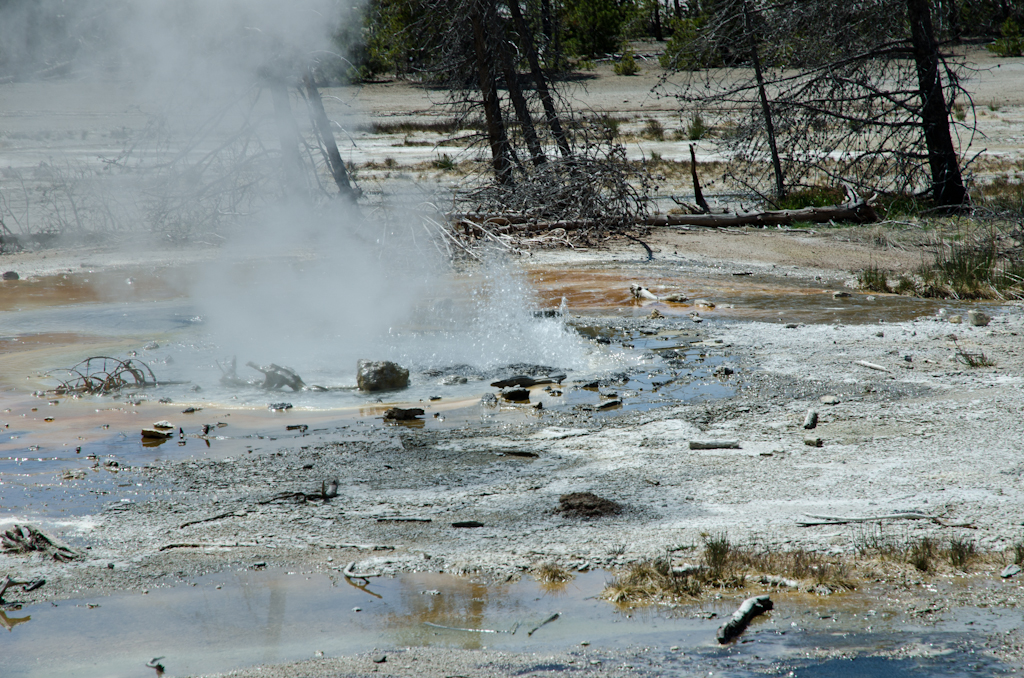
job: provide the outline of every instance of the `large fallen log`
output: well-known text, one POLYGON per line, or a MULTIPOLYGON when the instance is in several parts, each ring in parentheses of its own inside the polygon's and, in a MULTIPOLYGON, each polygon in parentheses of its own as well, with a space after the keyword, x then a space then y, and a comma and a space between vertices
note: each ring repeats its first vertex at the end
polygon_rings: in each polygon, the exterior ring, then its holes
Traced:
POLYGON ((839 205, 822 207, 811 207, 789 210, 772 210, 756 212, 735 212, 682 215, 655 215, 642 220, 642 224, 652 226, 677 226, 682 225, 716 227, 751 225, 758 226, 777 226, 792 225, 798 222, 825 223, 832 221, 841 221, 861 223, 869 223, 877 221, 878 217, 873 207, 862 200, 856 200, 839 205))
MULTIPOLYGON (((839 205, 786 210, 744 211, 722 212, 701 214, 655 215, 637 219, 635 225, 664 226, 734 227, 739 226, 788 226, 799 222, 826 223, 834 221, 843 222, 870 223, 878 220, 877 214, 872 206, 856 195, 852 195, 849 201, 839 205)), ((483 237, 485 229, 488 233, 500 235, 538 232, 557 229, 568 231, 607 227, 617 225, 606 219, 545 220, 522 214, 510 214, 490 215, 479 213, 459 213, 449 215, 452 223, 459 226, 467 236, 483 237)))

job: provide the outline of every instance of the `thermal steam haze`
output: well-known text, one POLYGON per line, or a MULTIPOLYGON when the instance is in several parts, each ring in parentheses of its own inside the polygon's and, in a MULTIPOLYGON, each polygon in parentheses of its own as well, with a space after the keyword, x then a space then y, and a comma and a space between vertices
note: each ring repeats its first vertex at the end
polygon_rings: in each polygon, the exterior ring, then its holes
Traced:
MULTIPOLYGON (((414 215, 384 223, 321 193, 319 201, 285 197, 277 180, 262 186, 254 202, 219 211, 233 227, 211 229, 228 237, 215 262, 192 280, 191 297, 221 357, 237 356, 240 375, 245 362, 288 364, 310 383, 352 381, 357 359, 393 359, 415 369, 464 363, 482 368, 524 362, 579 369, 585 365, 585 342, 554 320, 534 320, 532 290, 508 263, 496 261, 457 285, 414 215)), ((332 39, 342 21, 352 18, 351 5, 333 0, 272 1, 268 0, 86 0, 68 7, 75 20, 92 22, 91 40, 75 55, 75 71, 82 78, 116 82, 150 121, 151 133, 133 129, 132 154, 123 163, 123 180, 136 194, 120 198, 142 214, 154 203, 146 201, 148 191, 176 191, 175 214, 204 213, 228 148, 239 148, 236 163, 258 161, 278 167, 282 139, 266 83, 268 77, 294 81, 309 63, 338 58, 332 39), (146 172, 168 160, 184 160, 165 185, 145 185, 146 172)), ((291 87, 290 106, 300 135, 310 130, 305 104, 291 87)), ((351 109, 339 120, 334 106, 334 121, 347 129, 359 121, 359 111, 351 109)), ((304 149, 305 160, 321 161, 316 146, 304 149)), ((343 158, 350 138, 337 134, 343 158)), ((11 34, 15 22, 8 21, 0 33, 11 34)), ((332 192, 330 177, 320 178, 332 192)))

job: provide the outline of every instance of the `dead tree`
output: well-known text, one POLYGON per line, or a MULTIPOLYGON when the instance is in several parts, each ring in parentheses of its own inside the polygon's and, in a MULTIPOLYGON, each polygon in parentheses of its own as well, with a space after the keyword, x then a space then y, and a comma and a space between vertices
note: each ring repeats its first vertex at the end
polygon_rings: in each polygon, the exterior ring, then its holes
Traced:
POLYGON ((958 165, 973 135, 973 110, 959 83, 963 64, 940 50, 932 34, 925 0, 868 0, 862 3, 838 4, 817 0, 791 0, 773 4, 751 0, 717 0, 689 39, 677 41, 667 59, 678 71, 665 83, 687 113, 698 112, 714 125, 733 158, 729 178, 763 196, 777 198, 795 187, 850 183, 860 192, 929 193, 939 205, 961 205, 966 199, 958 165), (950 120, 950 112, 959 95, 963 100, 963 120, 950 120), (737 45, 755 45, 744 53, 737 45))
POLYGON ((310 108, 310 115, 322 153, 341 196, 346 199, 354 202, 357 197, 340 154, 332 128, 331 123, 325 111, 319 91, 314 78, 312 68, 308 68, 302 79, 302 84, 306 98, 310 108))
POLYGON ((919 116, 925 137, 931 174, 933 199, 937 205, 958 206, 967 201, 968 195, 964 187, 959 166, 959 158, 950 136, 949 113, 939 72, 942 60, 933 30, 928 0, 906 0, 914 59, 916 66, 921 101, 919 116))

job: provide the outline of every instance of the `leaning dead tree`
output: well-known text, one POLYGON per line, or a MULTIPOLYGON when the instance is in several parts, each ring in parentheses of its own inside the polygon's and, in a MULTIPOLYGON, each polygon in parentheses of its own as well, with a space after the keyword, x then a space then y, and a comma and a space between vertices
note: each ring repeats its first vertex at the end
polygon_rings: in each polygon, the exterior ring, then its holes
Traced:
POLYGON ((486 148, 491 176, 486 181, 475 178, 456 193, 455 222, 470 214, 527 216, 535 221, 587 223, 587 228, 606 228, 635 223, 647 213, 647 183, 644 173, 627 161, 624 149, 614 143, 603 124, 573 111, 558 91, 559 75, 544 65, 563 63, 549 42, 542 54, 536 27, 544 22, 535 5, 514 0, 431 0, 412 29, 429 38, 433 59, 424 66, 425 74, 448 89, 447 107, 465 127, 479 128, 478 141, 486 148))
POLYGON ((960 84, 964 63, 942 49, 934 36, 928 0, 869 0, 863 3, 832 3, 821 0, 791 0, 772 4, 750 0, 719 0, 690 25, 690 33, 674 41, 666 60, 677 72, 665 89, 677 97, 684 111, 696 113, 713 122, 734 159, 731 178, 773 201, 780 201, 792 188, 847 182, 861 192, 928 193, 938 205, 957 206, 968 200, 961 175, 961 162, 973 136, 973 106, 960 84))

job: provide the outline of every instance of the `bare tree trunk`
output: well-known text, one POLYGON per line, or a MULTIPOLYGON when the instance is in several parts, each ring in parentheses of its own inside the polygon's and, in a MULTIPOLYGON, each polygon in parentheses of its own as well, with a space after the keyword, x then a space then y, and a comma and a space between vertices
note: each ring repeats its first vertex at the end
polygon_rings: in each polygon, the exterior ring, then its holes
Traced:
POLYGON ((758 54, 756 38, 750 13, 748 3, 744 0, 743 5, 743 10, 755 75, 760 101, 765 122, 766 133, 771 153, 776 185, 776 199, 781 201, 785 196, 785 188, 779 155, 777 148, 775 134, 770 105, 767 97, 760 59, 758 54))
POLYGON ((907 0, 908 16, 911 26, 911 35, 918 78, 921 103, 920 117, 924 133, 932 179, 933 198, 937 204, 947 206, 959 206, 968 201, 968 195, 963 183, 959 165, 959 160, 951 139, 948 114, 941 80, 938 71, 940 59, 931 21, 928 0, 907 0))
POLYGON ((474 46, 480 90, 483 98, 484 110, 489 143, 492 154, 492 165, 498 182, 504 184, 512 183, 512 169, 508 158, 509 145, 502 117, 500 103, 492 74, 490 70, 490 55, 487 48, 485 31, 478 3, 474 3, 469 16, 472 25, 474 46))
POLYGON ((496 38, 494 40, 498 47, 507 89, 517 117, 522 125, 523 135, 530 153, 533 164, 538 167, 544 164, 547 160, 540 143, 529 108, 521 88, 518 74, 504 41, 496 38))
POLYGON ((532 34, 527 27, 517 0, 508 0, 508 5, 517 31, 523 44, 534 81, 545 112, 546 121, 556 141, 562 156, 566 159, 571 155, 571 151, 547 85, 547 80, 540 66, 539 60, 532 34))
POLYGON ((314 126, 320 139, 326 160, 339 191, 340 195, 354 202, 356 198, 356 193, 351 184, 348 174, 341 156, 318 90, 311 71, 307 71, 303 78, 303 82, 308 100, 310 104, 314 126))
POLYGON ((288 94, 288 88, 282 80, 273 80, 268 84, 272 97, 281 149, 281 182, 287 198, 295 198, 303 194, 302 169, 302 161, 299 148, 300 139, 297 127, 291 112, 288 94))
POLYGON ((654 0, 653 15, 653 30, 655 39, 660 42, 664 40, 662 29, 661 16, 661 0, 654 0))

